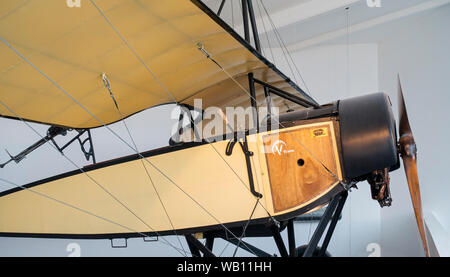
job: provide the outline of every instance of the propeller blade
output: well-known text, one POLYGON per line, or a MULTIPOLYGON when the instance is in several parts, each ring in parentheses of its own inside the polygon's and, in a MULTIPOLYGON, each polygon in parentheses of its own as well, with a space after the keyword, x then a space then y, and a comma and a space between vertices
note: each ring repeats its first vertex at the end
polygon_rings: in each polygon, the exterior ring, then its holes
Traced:
POLYGON ((417 168, 417 150, 413 135, 410 126, 407 113, 400 81, 398 77, 398 87, 399 109, 399 128, 400 138, 399 142, 400 146, 400 152, 403 162, 409 188, 419 231, 425 252, 426 256, 430 257, 426 235, 425 226, 423 218, 422 205, 419 182, 417 168))
POLYGON ((400 78, 398 75, 398 93, 399 123, 399 129, 400 137, 406 134, 410 134, 412 137, 412 133, 406 109, 406 106, 404 100, 400 78))

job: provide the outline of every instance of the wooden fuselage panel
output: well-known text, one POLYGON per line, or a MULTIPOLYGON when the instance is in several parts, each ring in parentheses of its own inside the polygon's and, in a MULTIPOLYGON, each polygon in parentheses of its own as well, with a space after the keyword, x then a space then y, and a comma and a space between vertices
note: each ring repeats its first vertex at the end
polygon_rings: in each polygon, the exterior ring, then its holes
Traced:
MULTIPOLYGON (((245 157, 240 147, 236 145, 231 156, 224 155, 228 140, 151 155, 145 159, 116 161, 107 165, 99 165, 86 169, 86 174, 75 172, 33 184, 29 190, 18 190, 0 194, 0 236, 8 234, 37 234, 50 237, 54 234, 61 236, 134 233, 139 232, 160 232, 183 229, 200 230, 207 226, 216 226, 219 230, 223 224, 248 221, 257 200, 250 192, 245 157), (45 198, 43 194, 61 202, 45 198), (63 205, 62 201, 72 206, 63 205), (112 195, 121 202, 115 200, 112 195)), ((248 136, 249 150, 255 153, 251 158, 255 189, 264 195, 253 214, 252 219, 267 218, 269 212, 273 217, 301 209, 322 197, 340 183, 333 175, 341 179, 341 175, 332 120, 248 136), (299 167, 299 159, 305 162, 299 167), (285 143, 273 144, 278 140, 285 143)))
POLYGON ((337 148, 332 122, 327 122, 323 123, 307 125, 298 128, 291 128, 275 134, 263 136, 263 140, 268 171, 274 211, 279 212, 294 208, 315 198, 335 185, 341 178, 337 148))

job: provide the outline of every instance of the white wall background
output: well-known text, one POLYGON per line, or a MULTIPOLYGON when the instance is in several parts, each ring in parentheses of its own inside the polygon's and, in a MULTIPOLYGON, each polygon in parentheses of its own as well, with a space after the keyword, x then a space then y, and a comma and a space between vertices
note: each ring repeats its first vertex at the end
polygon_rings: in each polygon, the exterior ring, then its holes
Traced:
MULTIPOLYGON (((450 148, 448 136, 450 135, 449 113, 447 108, 450 104, 450 37, 448 29, 450 25, 450 5, 449 5, 401 20, 391 26, 375 31, 383 31, 383 35, 379 42, 379 79, 380 89, 389 93, 396 100, 396 85, 395 74, 400 73, 410 120, 418 148, 418 158, 419 176, 421 183, 423 204, 425 212, 433 212, 450 235, 450 203, 447 198, 450 193, 450 183, 448 179, 448 169, 450 165, 450 148)), ((408 190, 405 184, 403 172, 397 172, 392 177, 392 191, 395 200, 393 209, 382 210, 382 242, 385 255, 394 256, 398 255, 407 256, 416 256, 422 253, 420 243, 415 239, 419 234, 408 231, 416 226, 411 214, 412 208, 408 195, 408 190)))
MULTIPOLYGON (((419 170, 422 187, 424 209, 433 212, 448 232, 450 228, 450 204, 447 200, 450 190, 446 175, 450 160, 450 147, 447 143, 449 134, 448 115, 446 107, 450 105, 450 54, 450 37, 447 30, 450 25, 450 7, 448 6, 389 23, 352 35, 350 47, 338 40, 293 53, 293 57, 300 69, 313 97, 321 104, 339 99, 380 91, 388 93, 393 101, 396 112, 396 73, 401 75, 411 123, 419 149, 419 170)), ((423 256, 402 168, 391 175, 393 200, 393 207, 380 209, 376 201, 371 200, 368 183, 362 183, 350 195, 328 251, 335 256, 368 256, 367 246, 372 243, 381 244, 381 255, 386 256, 423 256)), ((166 256, 179 255, 172 248, 160 243, 145 243, 140 239, 131 239, 127 249, 111 249, 109 240, 92 241, 79 240, 0 238, 0 256, 68 256, 66 246, 73 241, 81 245, 81 256, 166 256)), ((19 184, 25 183, 74 169, 72 165, 47 145, 32 154, 19 165, 12 164, 0 171, 1 177, 19 184)), ((126 121, 141 150, 149 149, 166 145, 172 123, 169 117, 172 106, 163 106, 139 114, 126 121)), ((22 123, 0 118, 0 146, 7 149, 12 153, 18 153, 39 138, 22 123)), ((92 132, 99 161, 131 153, 126 146, 115 139, 106 130, 99 129, 92 132)), ((305 244, 316 226, 304 223, 296 224, 298 244, 305 244)), ((272 239, 247 239, 270 253, 278 252, 272 239)), ((73 146, 68 155, 79 165, 85 164, 77 146, 73 146)), ((278 52, 277 64, 289 75, 289 71, 278 52)), ((123 138, 128 138, 122 124, 113 127, 123 138)), ((32 124, 43 135, 47 127, 32 124)), ((215 249, 221 250, 226 244, 218 241, 215 249)), ((235 248, 230 245, 224 255, 230 255, 235 248)), ((0 162, 8 158, 5 153, 0 152, 0 162)), ((11 187, 0 182, 0 191, 11 187)), ((169 238, 170 242, 177 246, 177 239, 169 238)), ((247 255, 241 250, 239 255, 247 255)))
MULTIPOLYGON (((301 73, 313 97, 323 104, 341 99, 379 91, 378 86, 378 73, 377 44, 354 44, 349 46, 345 45, 324 45, 308 49, 293 54, 293 59, 301 68, 301 73)), ((358 190, 353 190, 350 194, 343 212, 343 216, 336 229, 336 233, 330 245, 330 252, 336 256, 366 256, 370 253, 365 250, 370 243, 380 243, 380 209, 378 203, 372 200, 369 185, 365 182, 358 184, 358 190)))
MULTIPOLYGON (((419 167, 424 212, 433 214, 447 235, 436 239, 435 243, 449 245, 450 239, 450 203, 447 198, 450 193, 447 171, 450 164, 450 146, 447 142, 450 129, 447 121, 449 117, 447 108, 450 103, 450 37, 447 30, 450 25, 450 5, 423 12, 359 32, 350 34, 349 40, 351 45, 348 51, 344 52, 346 37, 337 38, 295 54, 295 59, 302 69, 302 73, 313 96, 322 102, 380 91, 387 93, 393 102, 394 113, 397 114, 397 73, 401 76, 409 117, 418 147, 419 167), (377 80, 376 86, 371 86, 373 79, 377 80), (349 55, 349 68, 345 65, 349 55), (321 49, 329 49, 321 54, 321 49), (366 44, 365 52, 362 43, 366 44)), ((382 256, 424 256, 419 236, 403 168, 391 173, 391 188, 394 201, 392 207, 380 209, 380 213, 376 219, 370 219, 371 214, 364 215, 369 204, 361 198, 357 208, 351 203, 351 211, 355 209, 362 218, 353 219, 352 224, 362 226, 367 223, 376 225, 376 235, 380 240, 382 256)), ((368 228, 363 227, 359 233, 353 233, 351 244, 355 245, 354 241, 364 241, 369 235, 365 233, 368 228)))

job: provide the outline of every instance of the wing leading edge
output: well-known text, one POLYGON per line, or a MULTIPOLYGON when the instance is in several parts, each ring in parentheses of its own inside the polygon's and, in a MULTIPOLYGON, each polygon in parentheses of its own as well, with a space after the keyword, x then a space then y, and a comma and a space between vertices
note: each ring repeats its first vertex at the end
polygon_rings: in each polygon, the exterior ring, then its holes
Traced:
MULTIPOLYGON (((190 104, 194 98, 202 98, 204 107, 249 106, 251 101, 236 81, 248 88, 247 73, 254 72, 257 78, 290 93, 299 95, 300 89, 249 45, 199 1, 189 1, 169 0, 165 1, 97 0, 94 5, 87 1, 80 7, 69 8, 64 1, 43 1, 21 4, 11 1, 3 4, 0 13, 0 57, 3 62, 0 66, 0 99, 3 103, 1 116, 73 128, 92 128, 115 122, 121 119, 108 92, 102 81, 102 74, 106 73, 124 118, 153 106, 174 102, 190 104), (205 57, 196 45, 200 42, 208 52, 235 80, 231 80, 222 69, 205 57)), ((263 97, 262 88, 257 87, 257 97, 263 97)), ((283 106, 279 100, 274 97, 275 105, 283 106)))

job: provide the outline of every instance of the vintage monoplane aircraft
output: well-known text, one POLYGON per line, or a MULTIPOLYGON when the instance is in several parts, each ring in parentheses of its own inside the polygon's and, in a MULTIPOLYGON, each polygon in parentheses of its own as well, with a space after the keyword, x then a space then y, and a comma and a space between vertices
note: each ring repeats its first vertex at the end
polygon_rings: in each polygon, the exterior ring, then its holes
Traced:
POLYGON ((399 156, 402 156, 423 246, 428 256, 416 164, 416 148, 407 115, 402 93, 399 87, 399 136, 397 132, 390 99, 385 94, 379 93, 320 105, 262 54, 252 0, 241 0, 244 38, 219 17, 226 1, 222 1, 217 14, 199 0, 86 0, 78 7, 69 8, 65 1, 47 0, 43 1, 3 1, 0 5, 0 114, 34 130, 28 121, 49 125, 48 131, 38 142, 1 164, 1 168, 18 163, 39 146, 48 143, 70 161, 63 151, 73 143, 79 143, 84 154, 94 164, 82 167, 73 163, 76 170, 25 185, 16 184, 0 176, 0 181, 17 187, 0 193, 0 236, 47 238, 104 239, 143 237, 185 236, 190 251, 174 246, 182 254, 213 256, 213 243, 216 238, 224 239, 258 256, 270 255, 241 238, 273 236, 281 256, 324 256, 350 189, 358 182, 369 180, 373 198, 383 206, 390 206, 389 172, 400 167, 399 156), (192 124, 187 127, 180 123, 180 132, 171 138, 170 146, 143 152, 108 126, 143 110, 163 104, 176 104, 182 107, 180 122, 187 117, 192 124), (242 132, 235 128, 218 136, 214 140, 184 141, 177 136, 184 130, 197 134, 195 111, 194 99, 202 99, 203 108, 252 107, 255 112, 242 132), (90 129, 103 127, 133 151, 133 155, 96 163, 90 129), (295 244, 293 219, 328 205, 307 247, 299 248, 295 244), (258 118, 258 110, 263 106, 267 108, 279 107, 280 115, 258 118), (74 134, 73 138, 61 147, 54 137, 74 134), (279 234, 287 227, 289 242, 287 248, 279 234), (317 245, 325 233, 323 244, 317 245))

